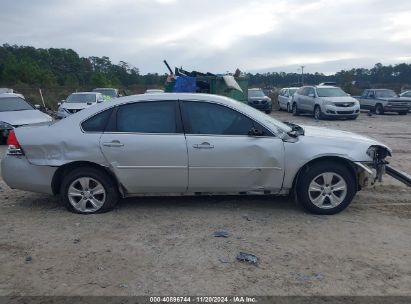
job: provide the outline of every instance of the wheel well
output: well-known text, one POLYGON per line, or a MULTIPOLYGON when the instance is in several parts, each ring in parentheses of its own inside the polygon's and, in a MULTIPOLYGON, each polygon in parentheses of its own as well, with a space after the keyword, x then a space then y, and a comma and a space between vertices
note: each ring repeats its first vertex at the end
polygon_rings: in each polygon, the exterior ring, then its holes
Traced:
POLYGON ((77 162, 73 162, 65 164, 64 165, 59 167, 57 171, 55 173, 52 180, 52 185, 51 183, 53 194, 55 195, 59 194, 60 190, 60 186, 64 176, 73 170, 77 168, 84 167, 92 167, 103 171, 108 174, 108 176, 114 180, 117 185, 120 185, 117 179, 113 173, 107 168, 105 167, 92 162, 82 161, 75 161, 77 162))
POLYGON ((300 168, 298 172, 294 178, 292 187, 296 190, 296 185, 297 185, 300 174, 306 170, 311 166, 318 163, 326 161, 331 161, 340 163, 347 167, 352 175, 355 179, 355 183, 358 187, 358 182, 357 173, 353 163, 349 160, 341 157, 335 156, 323 156, 325 157, 320 157, 312 160, 310 161, 300 168))

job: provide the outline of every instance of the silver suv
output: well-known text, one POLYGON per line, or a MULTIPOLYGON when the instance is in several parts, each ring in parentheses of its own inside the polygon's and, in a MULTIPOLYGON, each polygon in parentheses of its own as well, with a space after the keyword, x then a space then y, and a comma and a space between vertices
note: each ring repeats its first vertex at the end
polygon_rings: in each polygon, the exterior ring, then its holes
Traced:
POLYGON ((352 119, 356 119, 360 112, 360 105, 358 101, 343 91, 341 88, 333 86, 303 86, 293 95, 292 108, 293 115, 297 116, 301 113, 312 113, 315 119, 332 118, 340 117, 352 119))

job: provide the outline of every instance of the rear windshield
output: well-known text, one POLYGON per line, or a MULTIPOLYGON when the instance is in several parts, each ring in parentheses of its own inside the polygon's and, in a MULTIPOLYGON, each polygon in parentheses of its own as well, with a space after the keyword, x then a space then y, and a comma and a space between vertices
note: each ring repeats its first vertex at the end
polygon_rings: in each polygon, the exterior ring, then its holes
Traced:
POLYGON ((5 98, 0 98, 0 112, 14 111, 33 110, 34 108, 27 102, 24 99, 16 97, 7 97, 5 98))
POLYGON ((317 88, 317 93, 319 97, 340 97, 347 96, 347 95, 342 89, 338 88, 317 88))
POLYGON ((376 92, 375 90, 376 97, 379 98, 393 98, 398 97, 396 93, 394 91, 390 90, 377 90, 376 92))
POLYGON ((66 101, 68 103, 83 103, 96 102, 96 95, 94 94, 73 94, 69 96, 66 101))

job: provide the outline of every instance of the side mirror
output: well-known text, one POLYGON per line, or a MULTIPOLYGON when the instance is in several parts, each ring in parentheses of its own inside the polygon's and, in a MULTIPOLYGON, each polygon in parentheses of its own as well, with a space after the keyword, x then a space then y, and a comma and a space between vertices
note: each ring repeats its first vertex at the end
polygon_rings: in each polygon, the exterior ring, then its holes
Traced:
POLYGON ((59 106, 63 103, 60 102, 58 102, 57 105, 59 106))
POLYGON ((253 127, 253 128, 250 129, 248 133, 249 136, 262 136, 264 134, 262 130, 257 129, 253 127))
POLYGON ((87 105, 92 105, 94 103, 92 102, 87 102, 87 105))
POLYGON ((122 94, 118 94, 118 97, 123 97, 123 95, 122 94))
POLYGON ((40 105, 39 104, 35 104, 34 106, 36 109, 40 109, 40 105))
POLYGON ((104 101, 102 100, 97 100, 97 103, 102 103, 104 101))
POLYGON ((308 97, 314 98, 316 96, 312 93, 308 94, 308 97))

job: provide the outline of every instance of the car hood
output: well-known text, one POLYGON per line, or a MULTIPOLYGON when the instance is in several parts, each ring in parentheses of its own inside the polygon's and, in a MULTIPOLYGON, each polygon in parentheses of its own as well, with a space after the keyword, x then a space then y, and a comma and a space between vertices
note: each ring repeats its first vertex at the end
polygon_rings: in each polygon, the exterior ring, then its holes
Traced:
POLYGON ((345 96, 341 97, 320 97, 324 100, 330 101, 334 103, 347 103, 356 102, 358 101, 354 98, 350 96, 345 96))
POLYGON ((386 145, 371 138, 358 134, 350 132, 339 130, 327 128, 311 126, 302 126, 305 132, 305 136, 310 137, 314 137, 324 139, 330 139, 342 141, 353 141, 358 142, 367 143, 371 145, 378 145, 383 146, 389 149, 386 145))
POLYGON ((61 106, 62 108, 70 110, 75 110, 84 109, 96 104, 97 103, 86 104, 88 103, 63 103, 61 106))
POLYGON ((0 112, 0 121, 1 121, 5 122, 14 126, 26 125, 30 124, 34 124, 53 121, 52 120, 52 118, 48 115, 38 110, 32 110, 14 111, 0 112))

